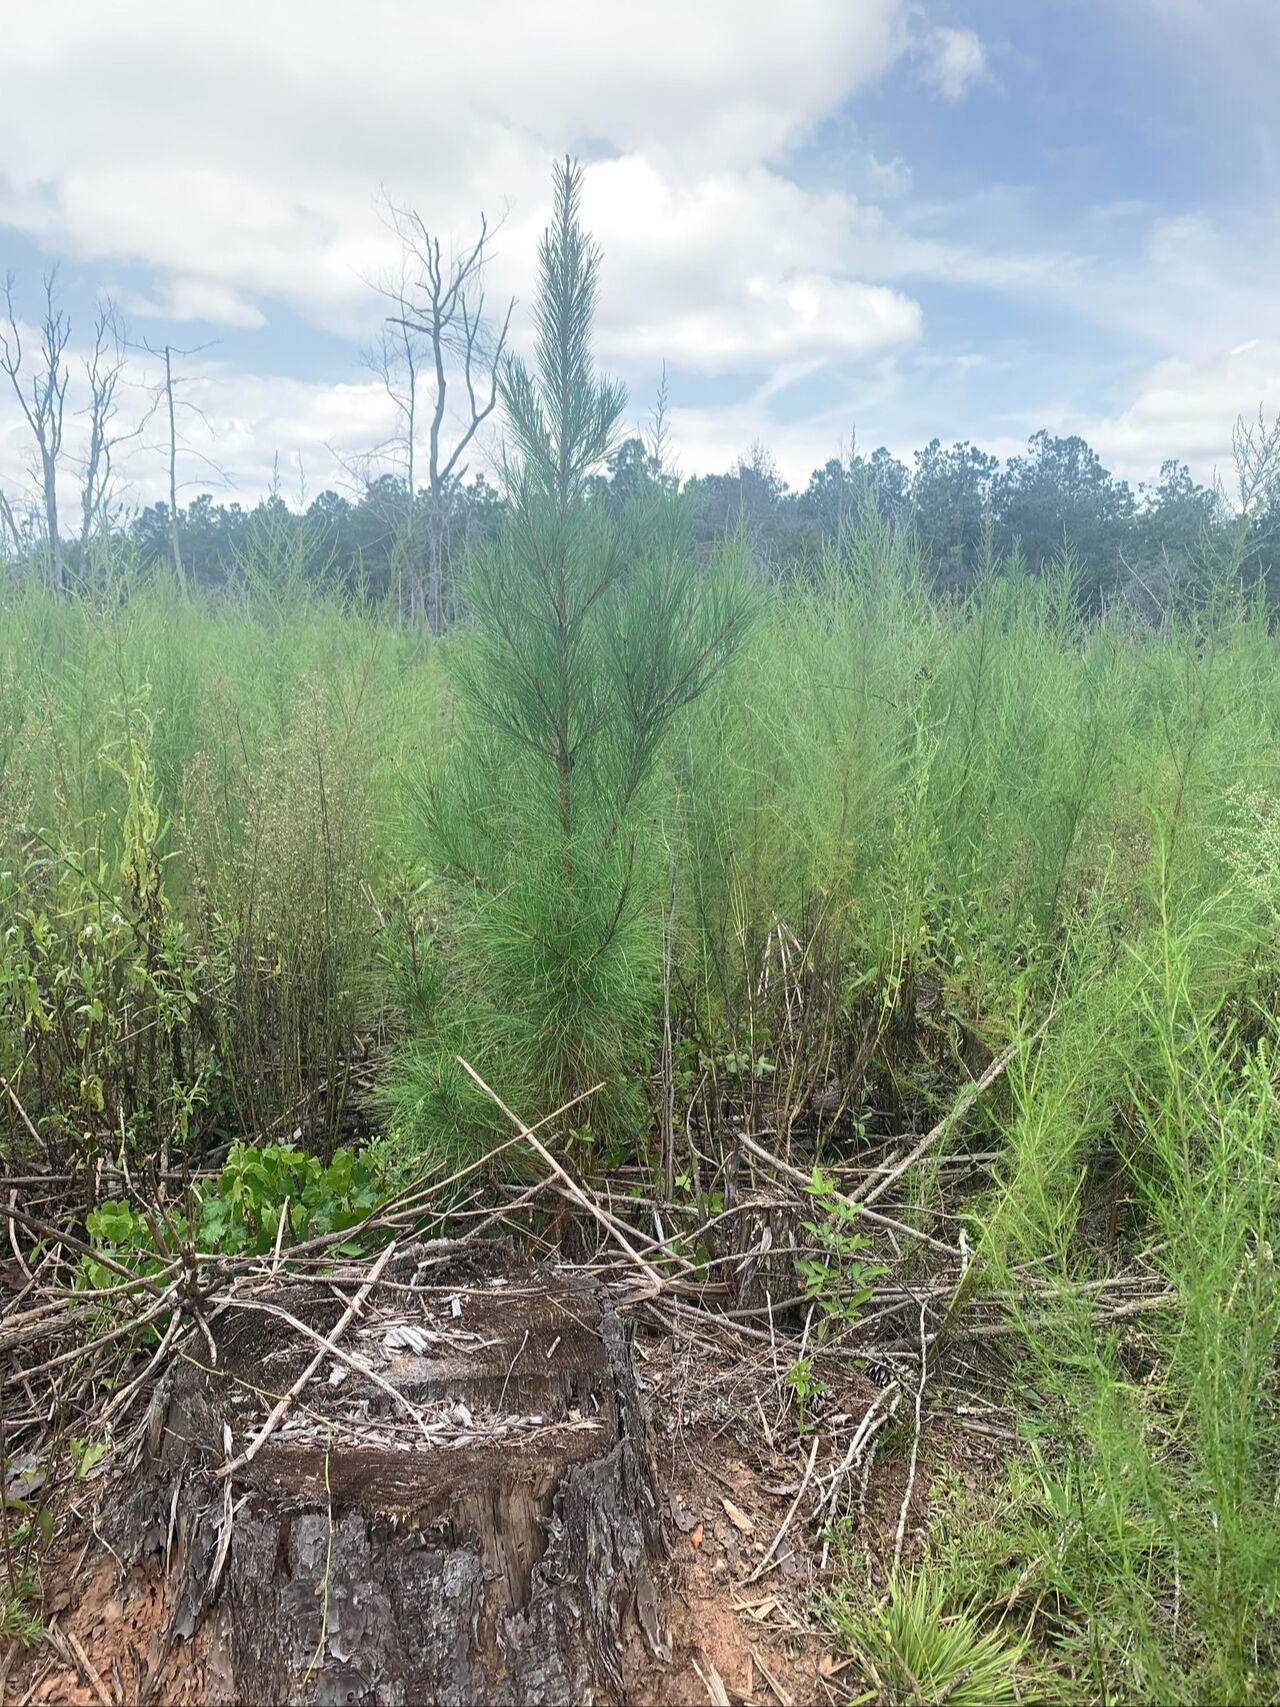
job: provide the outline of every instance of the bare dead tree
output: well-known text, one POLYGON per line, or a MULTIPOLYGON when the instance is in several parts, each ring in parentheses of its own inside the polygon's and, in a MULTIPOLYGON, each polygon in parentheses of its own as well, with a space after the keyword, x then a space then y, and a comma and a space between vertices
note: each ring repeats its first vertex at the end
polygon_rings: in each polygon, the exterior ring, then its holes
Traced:
POLYGON ((400 419, 400 430, 362 459, 366 472, 393 450, 404 476, 405 504, 402 528, 402 564, 408 575, 397 575, 397 599, 402 619, 406 615, 405 594, 409 594, 409 606, 422 607, 423 597, 416 536, 418 405, 420 378, 427 356, 426 344, 407 319, 411 311, 409 255, 402 250, 399 279, 374 281, 372 286, 394 304, 397 314, 383 326, 378 343, 365 353, 365 364, 379 378, 400 419))
MULTIPOLYGON (((411 352, 411 337, 425 339, 425 362, 434 386, 427 432, 427 585, 414 584, 412 615, 417 619, 425 616, 433 631, 440 632, 450 611, 445 580, 452 506, 467 465, 462 461, 477 433, 496 408, 498 377, 515 303, 511 299, 499 324, 486 322, 483 274, 492 254, 493 229, 482 215, 479 234, 471 246, 449 253, 417 212, 386 200, 385 215, 402 248, 401 282, 397 287, 377 286, 394 304, 387 324, 402 331, 411 352), (455 424, 449 444, 445 430, 452 406, 455 424)), ((412 417, 407 427, 410 444, 415 437, 420 366, 415 361, 412 373, 412 417)))
POLYGON ((8 498, 4 492, 0 489, 0 524, 3 524, 3 531, 11 538, 14 554, 20 556, 22 551, 22 538, 8 498))
POLYGON ((172 364, 172 347, 166 343, 163 353, 164 361, 164 387, 169 429, 169 495, 171 542, 174 569, 180 583, 185 584, 185 575, 182 559, 178 523, 176 468, 177 458, 177 439, 172 364))
POLYGON ((182 554, 178 520, 178 459, 180 450, 202 462, 222 480, 227 480, 226 472, 210 457, 194 450, 182 440, 178 428, 179 411, 191 412, 207 423, 207 417, 196 405, 178 395, 178 387, 184 382, 174 369, 174 357, 190 358, 210 348, 210 343, 184 348, 167 343, 158 348, 144 341, 135 346, 163 363, 163 372, 153 396, 153 409, 163 408, 167 424, 166 448, 169 496, 169 519, 172 566, 181 585, 188 586, 189 578, 182 554))
POLYGON ((83 413, 88 417, 89 437, 83 468, 80 545, 81 561, 83 565, 92 533, 108 521, 113 470, 113 455, 118 445, 141 434, 145 420, 126 433, 115 429, 118 412, 117 391, 125 366, 126 333, 114 302, 104 298, 99 304, 94 330, 94 344, 83 365, 90 399, 83 413))
POLYGON ((1269 425, 1260 404, 1257 419, 1246 424, 1242 415, 1237 418, 1233 431, 1232 445, 1237 479, 1241 515, 1251 519, 1280 507, 1280 413, 1269 425))
POLYGON ((0 366, 7 375, 34 440, 39 460, 45 524, 49 548, 51 581, 56 593, 66 591, 66 575, 58 517, 57 477, 63 445, 64 414, 69 372, 64 358, 71 333, 70 319, 57 307, 57 267, 43 274, 44 310, 39 330, 40 341, 38 359, 28 378, 23 372, 24 352, 14 299, 15 275, 10 271, 4 285, 6 317, 0 332, 0 366))

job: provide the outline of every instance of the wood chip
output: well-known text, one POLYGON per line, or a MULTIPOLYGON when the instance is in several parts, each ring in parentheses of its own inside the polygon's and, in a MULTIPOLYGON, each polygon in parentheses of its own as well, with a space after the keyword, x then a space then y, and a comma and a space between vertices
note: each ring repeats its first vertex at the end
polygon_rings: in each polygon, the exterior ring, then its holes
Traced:
POLYGON ((703 1660, 706 1670, 693 1658, 692 1663, 707 1690, 714 1707, 732 1707, 721 1676, 704 1651, 703 1660))
POLYGON ((739 1604, 739 1609, 745 1611, 756 1621, 763 1621, 773 1611, 778 1608, 779 1603, 776 1597, 770 1597, 760 1602, 750 1605, 739 1604))
POLYGON ((745 1513, 730 1500, 722 1497, 721 1503, 726 1514, 735 1527, 744 1535, 750 1536, 755 1533, 755 1524, 745 1513))
POLYGON ((696 1549, 702 1545, 704 1532, 703 1525, 700 1520, 690 1535, 691 1545, 696 1549))

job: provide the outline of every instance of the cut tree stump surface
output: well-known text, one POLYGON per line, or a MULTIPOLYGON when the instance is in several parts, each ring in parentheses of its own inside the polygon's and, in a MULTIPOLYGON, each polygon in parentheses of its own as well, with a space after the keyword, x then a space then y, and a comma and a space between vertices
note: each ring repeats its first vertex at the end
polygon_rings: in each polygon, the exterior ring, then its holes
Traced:
POLYGON ((395 1261, 251 1461, 233 1465, 332 1332, 366 1276, 319 1281, 284 1278, 244 1295, 213 1322, 217 1364, 200 1336, 158 1392, 149 1421, 146 1478, 117 1512, 112 1543, 123 1556, 165 1578, 170 1639, 202 1654, 206 1702, 568 1703, 621 1697, 621 1653, 634 1610, 653 1603, 649 1566, 662 1544, 651 1466, 627 1335, 602 1289, 577 1277, 518 1266, 489 1249, 441 1259, 428 1248, 395 1261))

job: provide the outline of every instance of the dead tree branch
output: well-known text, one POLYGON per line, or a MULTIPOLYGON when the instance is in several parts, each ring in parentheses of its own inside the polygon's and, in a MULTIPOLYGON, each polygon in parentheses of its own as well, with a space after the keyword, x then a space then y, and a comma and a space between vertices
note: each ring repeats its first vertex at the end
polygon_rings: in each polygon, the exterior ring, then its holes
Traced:
POLYGON ((69 373, 64 357, 71 334, 71 320, 57 307, 57 267, 43 274, 44 310, 39 330, 39 354, 29 378, 23 373, 24 351, 14 298, 15 274, 9 272, 4 283, 5 321, 0 330, 0 366, 6 374, 35 442, 39 463, 45 527, 49 547, 51 580, 56 593, 66 591, 66 574, 58 517, 57 475, 63 446, 65 404, 69 373))
POLYGON ((486 321, 483 276, 492 254, 493 229, 482 215, 479 235, 467 249, 450 254, 416 211, 385 200, 384 218, 401 245, 400 281, 374 285, 394 306, 387 322, 404 342, 383 340, 383 355, 394 352, 403 390, 398 395, 389 376, 384 381, 406 420, 406 454, 412 505, 420 364, 427 366, 434 384, 427 434, 427 585, 413 587, 413 616, 425 618, 436 633, 442 629, 450 608, 445 584, 452 502, 467 465, 463 461, 480 428, 496 409, 499 372, 508 337, 514 301, 508 302, 500 324, 486 321), (451 406, 456 406, 457 425, 450 445, 446 429, 451 406))

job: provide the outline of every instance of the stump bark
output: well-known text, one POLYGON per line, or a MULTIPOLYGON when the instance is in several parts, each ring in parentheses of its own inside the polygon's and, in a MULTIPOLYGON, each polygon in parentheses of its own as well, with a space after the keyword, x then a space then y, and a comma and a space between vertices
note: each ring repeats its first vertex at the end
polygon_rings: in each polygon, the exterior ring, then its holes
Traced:
POLYGON ((222 1310, 214 1325, 218 1361, 180 1362, 161 1388, 150 1419, 146 1477, 115 1520, 117 1550, 166 1574, 171 1638, 206 1642, 204 1697, 208 1702, 543 1704, 622 1699, 620 1660, 628 1622, 636 1608, 654 1641, 651 1564, 662 1544, 651 1464, 627 1334, 600 1287, 554 1272, 513 1266, 491 1253, 432 1259, 430 1250, 393 1265, 251 1462, 224 1473, 250 1442, 342 1316, 358 1286, 292 1280, 222 1310))
POLYGON ((782 1310, 800 1301, 800 1289, 796 1267, 796 1247, 803 1241, 802 1210, 794 1201, 762 1199, 744 1206, 733 1222, 738 1260, 736 1267, 736 1300, 739 1307, 782 1310))

